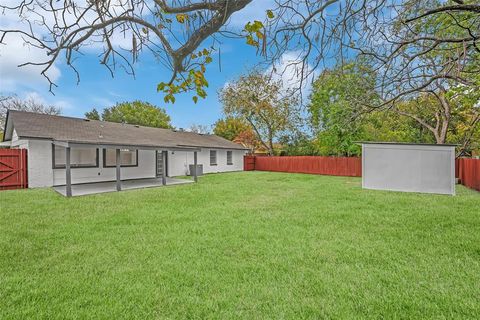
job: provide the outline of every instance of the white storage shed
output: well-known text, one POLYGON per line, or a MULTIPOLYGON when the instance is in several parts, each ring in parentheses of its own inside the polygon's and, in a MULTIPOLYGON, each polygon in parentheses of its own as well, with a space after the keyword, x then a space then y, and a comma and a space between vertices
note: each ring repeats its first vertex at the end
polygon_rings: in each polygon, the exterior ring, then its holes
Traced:
POLYGON ((376 142, 361 142, 362 146, 362 187, 366 189, 388 190, 397 191, 431 193, 455 195, 455 145, 445 145, 398 143, 376 142))

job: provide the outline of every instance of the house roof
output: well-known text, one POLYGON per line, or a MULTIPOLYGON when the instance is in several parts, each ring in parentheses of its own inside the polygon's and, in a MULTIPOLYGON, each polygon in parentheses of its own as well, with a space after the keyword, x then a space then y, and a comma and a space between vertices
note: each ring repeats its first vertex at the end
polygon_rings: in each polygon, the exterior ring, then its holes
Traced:
POLYGON ((10 110, 7 115, 4 140, 11 140, 13 127, 19 138, 25 138, 50 139, 54 141, 89 144, 155 147, 178 148, 198 147, 232 149, 246 149, 242 146, 215 135, 194 133, 157 128, 110 122, 76 118, 10 110))

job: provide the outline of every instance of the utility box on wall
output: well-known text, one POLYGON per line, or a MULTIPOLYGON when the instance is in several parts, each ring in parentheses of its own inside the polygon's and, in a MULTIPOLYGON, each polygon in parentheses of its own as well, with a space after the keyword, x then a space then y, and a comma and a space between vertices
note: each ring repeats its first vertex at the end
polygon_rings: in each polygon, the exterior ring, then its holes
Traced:
POLYGON ((455 145, 412 144, 402 143, 362 142, 362 187, 366 189, 386 190, 412 192, 433 193, 455 195, 455 145))

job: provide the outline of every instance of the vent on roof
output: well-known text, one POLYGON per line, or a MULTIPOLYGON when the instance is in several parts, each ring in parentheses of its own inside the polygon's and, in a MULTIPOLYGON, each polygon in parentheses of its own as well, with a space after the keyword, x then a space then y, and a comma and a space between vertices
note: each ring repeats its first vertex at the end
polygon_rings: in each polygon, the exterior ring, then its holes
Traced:
POLYGON ((133 125, 137 128, 141 127, 138 125, 137 125, 133 125))
POLYGON ((89 119, 85 119, 83 120, 89 122, 91 120, 89 119))

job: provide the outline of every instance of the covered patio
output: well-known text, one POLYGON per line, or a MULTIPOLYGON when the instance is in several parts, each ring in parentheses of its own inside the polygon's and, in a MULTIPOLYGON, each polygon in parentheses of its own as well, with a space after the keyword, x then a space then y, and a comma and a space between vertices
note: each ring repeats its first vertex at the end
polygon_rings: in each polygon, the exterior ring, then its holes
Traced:
MULTIPOLYGON (((154 187, 158 187, 193 183, 194 181, 186 179, 171 178, 167 176, 166 180, 166 184, 164 184, 161 178, 142 179, 126 180, 121 182, 121 190, 130 190, 154 187)), ((76 184, 71 186, 71 196, 80 196, 112 192, 118 191, 117 188, 116 182, 97 182, 95 183, 76 184)), ((58 186, 53 189, 64 196, 67 196, 67 190, 66 186, 58 186)))
POLYGON ((59 186, 55 186, 54 189, 61 194, 67 197, 86 195, 125 190, 183 184, 197 182, 197 169, 191 171, 192 180, 167 177, 166 168, 167 151, 186 151, 193 152, 194 168, 197 168, 198 158, 197 153, 202 149, 193 147, 141 145, 131 145, 99 144, 85 143, 62 141, 54 141, 53 144, 65 148, 65 185, 59 186), (83 148, 87 147, 107 149, 115 149, 115 181, 105 181, 86 183, 72 183, 71 148, 83 148), (121 149, 138 150, 153 150, 161 154, 161 173, 160 177, 145 178, 122 180, 121 149))

